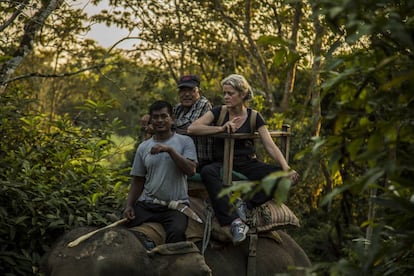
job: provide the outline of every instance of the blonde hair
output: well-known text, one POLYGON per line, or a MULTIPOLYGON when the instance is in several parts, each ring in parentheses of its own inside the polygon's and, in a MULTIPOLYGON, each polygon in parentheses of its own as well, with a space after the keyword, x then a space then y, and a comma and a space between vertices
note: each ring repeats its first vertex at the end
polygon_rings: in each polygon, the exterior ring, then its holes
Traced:
POLYGON ((232 86, 235 89, 241 93, 246 92, 246 95, 243 100, 246 102, 247 101, 252 100, 254 96, 253 91, 251 87, 247 81, 243 76, 236 74, 232 74, 222 80, 221 82, 221 86, 228 85, 232 86))

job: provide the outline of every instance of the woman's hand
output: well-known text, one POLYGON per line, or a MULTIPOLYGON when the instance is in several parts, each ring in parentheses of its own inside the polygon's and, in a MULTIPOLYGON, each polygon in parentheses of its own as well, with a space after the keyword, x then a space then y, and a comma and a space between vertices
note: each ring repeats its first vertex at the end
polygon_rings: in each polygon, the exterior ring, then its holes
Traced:
POLYGON ((296 184, 300 179, 300 177, 299 173, 294 170, 291 170, 289 174, 289 177, 292 183, 292 185, 296 184))
POLYGON ((231 120, 227 122, 223 125, 223 131, 229 133, 233 133, 237 131, 238 127, 238 122, 240 119, 240 117, 236 117, 231 120))

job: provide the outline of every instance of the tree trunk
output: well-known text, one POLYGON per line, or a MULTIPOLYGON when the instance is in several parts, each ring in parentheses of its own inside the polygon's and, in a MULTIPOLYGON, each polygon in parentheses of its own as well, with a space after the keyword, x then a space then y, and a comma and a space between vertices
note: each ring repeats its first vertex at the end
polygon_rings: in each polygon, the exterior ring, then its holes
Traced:
POLYGON ((269 84, 269 80, 268 71, 266 67, 266 63, 262 56, 258 47, 251 33, 251 6, 252 4, 250 0, 245 1, 244 18, 243 24, 238 24, 240 23, 229 16, 225 14, 224 9, 220 1, 216 1, 215 9, 219 12, 224 22, 232 29, 237 40, 240 48, 244 52, 251 67, 257 78, 260 82, 264 92, 266 98, 269 104, 271 111, 275 110, 273 95, 269 84))
MULTIPOLYGON (((290 66, 287 73, 283 95, 283 97, 280 106, 280 111, 282 112, 286 111, 289 107, 289 101, 294 89, 295 76, 296 72, 297 63, 295 60, 290 66)), ((292 42, 289 47, 289 51, 292 53, 296 52, 297 41, 297 37, 299 29, 299 25, 302 14, 302 2, 298 2, 295 6, 295 14, 292 28, 291 39, 292 42)))
POLYGON ((24 27, 24 31, 19 44, 16 50, 11 54, 11 58, 7 60, 7 61, 0 65, 0 93, 2 93, 6 88, 9 80, 19 66, 23 61, 26 56, 33 50, 33 46, 36 35, 42 28, 47 18, 64 3, 64 0, 52 0, 48 1, 42 1, 43 5, 41 7, 34 15, 31 19, 27 21, 24 27))
POLYGON ((319 74, 321 66, 321 55, 322 39, 324 32, 324 30, 320 23, 318 15, 315 7, 313 7, 313 22, 315 30, 315 36, 314 40, 313 53, 312 76, 307 95, 308 103, 311 102, 312 108, 312 130, 314 136, 319 136, 320 132, 321 124, 320 122, 321 118, 321 108, 320 104, 321 100, 320 98, 319 81, 319 74))

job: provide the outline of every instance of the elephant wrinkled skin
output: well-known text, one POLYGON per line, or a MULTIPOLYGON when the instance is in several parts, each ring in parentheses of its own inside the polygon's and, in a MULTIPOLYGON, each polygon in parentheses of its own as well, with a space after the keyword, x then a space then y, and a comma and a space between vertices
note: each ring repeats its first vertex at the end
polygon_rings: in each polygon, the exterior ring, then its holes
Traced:
MULTIPOLYGON (((242 245, 234 246, 229 243, 225 244, 212 241, 212 246, 207 248, 204 257, 196 250, 186 247, 186 252, 178 254, 149 254, 141 242, 133 232, 123 227, 110 228, 99 232, 87 240, 72 248, 66 247, 68 243, 85 233, 90 232, 91 228, 84 227, 73 230, 65 235, 45 257, 45 261, 43 269, 46 275, 57 276, 90 276, 97 275, 101 276, 134 275, 213 275, 247 275, 247 261, 249 253, 249 242, 245 241, 242 245)), ((289 271, 291 267, 305 268, 310 266, 310 261, 304 252, 290 236, 282 231, 278 231, 280 241, 260 236, 257 242, 256 275, 273 275, 287 272, 297 275, 304 274, 303 270, 289 271)), ((185 246, 193 243, 187 242, 185 246)))

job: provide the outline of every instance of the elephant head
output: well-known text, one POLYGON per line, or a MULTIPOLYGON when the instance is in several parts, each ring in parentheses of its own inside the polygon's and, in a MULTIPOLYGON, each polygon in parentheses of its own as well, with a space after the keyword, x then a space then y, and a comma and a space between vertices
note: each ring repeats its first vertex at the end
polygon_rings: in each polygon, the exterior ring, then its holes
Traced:
POLYGON ((91 231, 91 228, 80 228, 73 230, 65 235, 53 248, 47 255, 43 265, 43 269, 46 275, 57 276, 92 276, 97 275, 101 276, 126 275, 171 275, 172 272, 177 275, 211 275, 211 271, 205 262, 203 257, 195 246, 191 246, 191 242, 185 242, 181 245, 170 246, 166 245, 162 247, 159 246, 149 253, 134 233, 125 228, 119 227, 115 227, 98 233, 87 240, 74 247, 67 247, 68 243, 80 236, 91 231))

